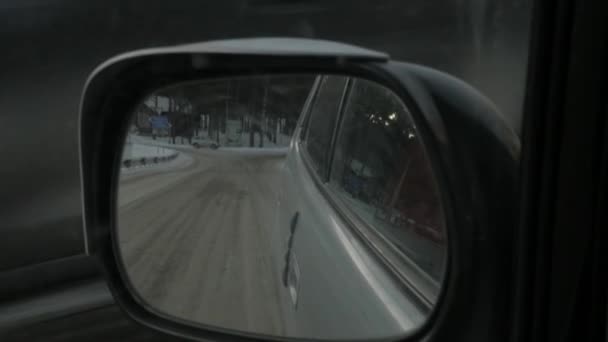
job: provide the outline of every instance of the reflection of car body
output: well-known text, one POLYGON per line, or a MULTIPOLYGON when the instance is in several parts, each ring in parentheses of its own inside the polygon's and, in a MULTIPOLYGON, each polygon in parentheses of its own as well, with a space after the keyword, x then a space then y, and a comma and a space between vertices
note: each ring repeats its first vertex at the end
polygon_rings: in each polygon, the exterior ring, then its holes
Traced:
MULTIPOLYGON (((344 106, 352 100, 352 108, 365 104, 355 99, 357 92, 345 88, 376 86, 388 97, 394 94, 368 81, 347 81, 344 77, 326 76, 318 78, 306 103, 289 150, 284 169, 279 202, 280 206, 275 244, 286 249, 279 251, 278 266, 284 275, 286 303, 291 300, 291 308, 285 309, 288 322, 298 322, 294 334, 301 330, 311 335, 340 337, 340 331, 346 329, 338 322, 349 322, 349 333, 363 337, 392 331, 398 334, 406 325, 412 327, 422 322, 436 297, 442 274, 445 245, 440 237, 433 241, 413 228, 418 217, 410 217, 405 209, 414 208, 404 198, 402 187, 410 187, 411 196, 420 196, 410 183, 426 183, 419 178, 429 166, 419 165, 429 161, 412 157, 415 153, 406 154, 415 163, 403 162, 403 149, 398 148, 400 140, 388 145, 376 134, 392 127, 387 118, 382 116, 381 126, 374 124, 375 119, 355 124, 349 120, 344 106), (346 132, 350 128, 355 135, 369 134, 368 139, 359 143, 349 141, 346 132), (415 173, 404 166, 415 164, 425 170, 415 173), (391 158, 371 156, 388 152, 391 158), (320 305, 331 307, 333 310, 317 310, 320 305), (365 307, 367 311, 352 310, 353 307, 365 307), (342 99, 343 94, 350 94, 349 99, 342 99), (408 178, 417 174, 418 178, 413 181, 408 178), (297 274, 289 279, 285 274, 297 274), (322 127, 334 127, 328 130, 322 127)), ((442 220, 436 192, 428 191, 429 206, 435 208, 438 222, 442 220)), ((411 133, 403 136, 403 147, 422 149, 420 142, 411 142, 411 133)), ((387 101, 378 106, 377 110, 387 109, 387 101)), ((400 114, 407 122, 407 114, 404 110, 400 114)), ((443 236, 443 226, 435 228, 443 236)), ((432 175, 428 171, 425 176, 432 181, 432 175)))

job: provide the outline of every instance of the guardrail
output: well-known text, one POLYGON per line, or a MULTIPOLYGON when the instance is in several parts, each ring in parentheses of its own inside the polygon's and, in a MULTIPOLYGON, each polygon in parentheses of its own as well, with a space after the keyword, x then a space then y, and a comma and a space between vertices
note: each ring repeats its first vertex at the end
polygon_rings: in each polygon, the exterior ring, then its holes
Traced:
POLYGON ((157 164, 174 160, 178 156, 179 152, 172 153, 174 154, 164 156, 142 157, 138 158, 134 158, 124 159, 121 166, 127 168, 157 164))

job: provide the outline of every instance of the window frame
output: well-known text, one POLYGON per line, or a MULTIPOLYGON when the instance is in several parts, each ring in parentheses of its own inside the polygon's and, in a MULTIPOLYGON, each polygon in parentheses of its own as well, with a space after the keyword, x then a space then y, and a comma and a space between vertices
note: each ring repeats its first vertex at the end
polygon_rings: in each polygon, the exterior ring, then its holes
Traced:
POLYGON ((308 171, 319 177, 322 184, 326 183, 329 179, 330 170, 333 157, 334 144, 336 139, 336 131, 339 125, 345 101, 349 92, 351 77, 340 75, 322 75, 318 82, 314 91, 315 93, 309 104, 308 108, 306 108, 306 116, 303 122, 303 130, 300 135, 298 143, 301 148, 302 154, 305 158, 305 164, 307 165, 308 171), (323 168, 323 175, 319 174, 315 167, 315 162, 308 151, 308 136, 311 119, 311 113, 317 101, 323 80, 331 76, 338 77, 342 77, 346 79, 342 92, 339 103, 334 126, 331 131, 329 151, 326 163, 323 168))
POLYGON ((293 140, 297 144, 302 143, 306 140, 306 136, 308 129, 308 125, 309 121, 310 113, 312 106, 316 100, 318 91, 323 75, 320 75, 316 77, 310 92, 305 102, 296 130, 293 135, 297 137, 293 140))

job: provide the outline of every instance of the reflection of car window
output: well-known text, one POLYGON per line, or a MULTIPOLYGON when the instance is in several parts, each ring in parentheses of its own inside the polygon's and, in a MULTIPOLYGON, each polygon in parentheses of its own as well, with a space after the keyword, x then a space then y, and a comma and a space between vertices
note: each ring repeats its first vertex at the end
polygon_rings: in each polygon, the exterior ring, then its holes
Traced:
POLYGON ((404 106, 390 90, 367 81, 357 80, 353 85, 345 111, 338 138, 331 172, 330 185, 350 209, 365 222, 390 241, 404 254, 416 262, 418 266, 437 279, 441 277, 443 265, 444 241, 443 219, 436 187, 421 141, 417 137, 415 128, 404 106))
POLYGON ((329 148, 343 93, 346 81, 346 77, 334 76, 327 76, 321 81, 317 95, 310 114, 309 123, 306 139, 306 148, 310 156, 317 171, 324 173, 327 167, 329 148))

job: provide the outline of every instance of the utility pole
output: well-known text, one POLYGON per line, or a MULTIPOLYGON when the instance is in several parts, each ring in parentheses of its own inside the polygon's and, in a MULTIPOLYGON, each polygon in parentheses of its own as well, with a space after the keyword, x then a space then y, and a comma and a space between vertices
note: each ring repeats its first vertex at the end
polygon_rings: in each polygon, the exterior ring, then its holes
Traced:
POLYGON ((262 107, 262 112, 260 126, 261 133, 260 136, 260 143, 259 147, 263 147, 264 137, 264 136, 266 129, 266 113, 267 107, 268 87, 269 83, 267 78, 265 76, 264 81, 264 91, 262 107))
POLYGON ((216 126, 216 141, 219 146, 220 143, 220 122, 219 115, 220 115, 217 111, 215 116, 216 126))

